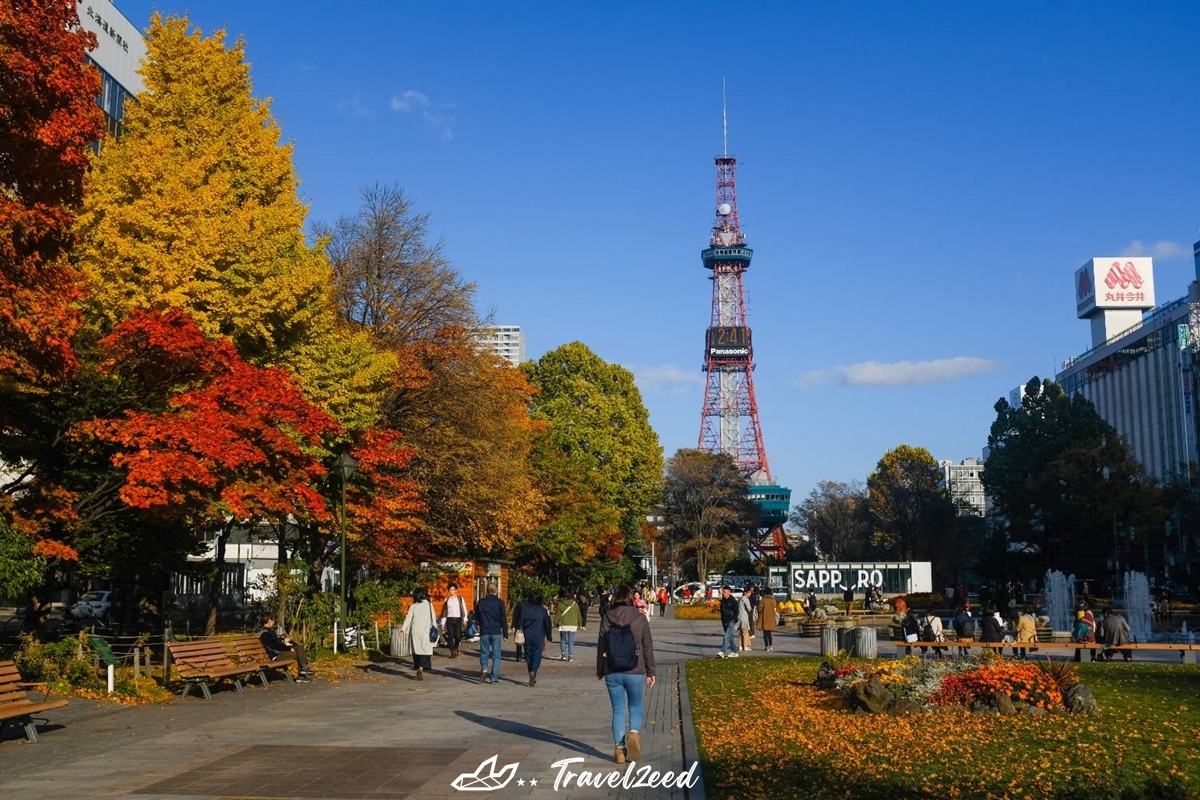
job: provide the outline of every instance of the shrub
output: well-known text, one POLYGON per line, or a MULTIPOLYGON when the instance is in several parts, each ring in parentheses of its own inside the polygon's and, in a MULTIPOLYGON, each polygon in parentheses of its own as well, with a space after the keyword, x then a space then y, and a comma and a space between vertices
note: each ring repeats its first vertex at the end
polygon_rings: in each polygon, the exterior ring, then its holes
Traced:
POLYGON ((713 601, 701 604, 685 605, 676 605, 674 608, 674 615, 676 619, 691 620, 720 620, 720 614, 719 603, 713 601))
POLYGON ((936 592, 926 592, 922 593, 911 593, 903 596, 909 608, 941 609, 946 607, 946 602, 943 594, 936 592))
POLYGON ((997 692, 1007 695, 1014 703, 1030 705, 1049 709, 1062 705, 1062 693, 1046 671, 1034 664, 1019 664, 1005 663, 1001 664, 981 666, 976 669, 946 676, 942 681, 941 687, 927 698, 929 702, 937 705, 960 704, 970 706, 977 701, 985 701, 997 692))

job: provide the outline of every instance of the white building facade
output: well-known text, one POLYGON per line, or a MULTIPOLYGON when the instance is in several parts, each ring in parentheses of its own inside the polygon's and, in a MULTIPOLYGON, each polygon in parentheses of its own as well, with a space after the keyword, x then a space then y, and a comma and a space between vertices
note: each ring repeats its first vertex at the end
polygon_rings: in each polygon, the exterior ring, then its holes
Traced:
POLYGON ((102 88, 98 103, 104 111, 109 132, 114 135, 119 134, 126 105, 146 88, 137 72, 146 54, 146 45, 140 30, 124 16, 110 0, 81 0, 77 6, 81 27, 96 34, 97 46, 89 55, 89 59, 101 72, 102 88))
POLYGON ((480 327, 475 339, 481 347, 496 354, 515 366, 526 360, 525 352, 526 348, 525 336, 520 326, 512 325, 489 325, 480 327))
POLYGON ((957 464, 950 460, 943 460, 938 462, 942 472, 942 484, 961 514, 966 513, 982 517, 987 515, 987 504, 982 479, 984 464, 980 459, 968 458, 957 464))
MULTIPOLYGON (((1153 475, 1164 480, 1189 462, 1197 461, 1197 437, 1194 381, 1197 374, 1197 333, 1200 322, 1200 284, 1192 282, 1187 295, 1153 309, 1153 265, 1151 259, 1095 259, 1075 274, 1078 315, 1092 323, 1092 348, 1065 362, 1056 379, 1069 395, 1080 394, 1093 403, 1102 417, 1125 439, 1135 457, 1153 475)), ((1197 271, 1200 276, 1200 242, 1195 243, 1197 271)))

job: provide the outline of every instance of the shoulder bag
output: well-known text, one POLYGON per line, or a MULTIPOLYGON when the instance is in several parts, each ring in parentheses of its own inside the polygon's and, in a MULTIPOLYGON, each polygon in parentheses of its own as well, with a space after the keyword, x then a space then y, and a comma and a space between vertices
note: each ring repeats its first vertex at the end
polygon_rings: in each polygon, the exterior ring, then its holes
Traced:
POLYGON ((435 620, 433 610, 432 603, 429 603, 429 612, 431 623, 429 630, 429 639, 431 643, 436 644, 440 637, 440 632, 435 620))

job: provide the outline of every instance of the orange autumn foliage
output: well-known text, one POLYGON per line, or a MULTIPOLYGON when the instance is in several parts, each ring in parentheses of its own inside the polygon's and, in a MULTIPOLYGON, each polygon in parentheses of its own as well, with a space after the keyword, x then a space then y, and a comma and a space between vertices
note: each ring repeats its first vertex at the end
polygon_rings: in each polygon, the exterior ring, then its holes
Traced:
MULTIPOLYGON (((88 145, 104 136, 103 116, 95 100, 100 91, 99 72, 84 60, 86 52, 95 45, 95 36, 79 27, 75 1, 0 4, 0 184, 0 297, 0 388, 44 387, 69 376, 78 364, 70 342, 80 323, 76 302, 82 296, 77 272, 66 259, 73 240, 71 230, 86 171, 88 145)), ((13 412, 7 403, 0 402, 0 424, 13 412)))
POLYGON ((317 454, 325 442, 342 431, 330 416, 307 401, 286 370, 248 365, 226 339, 208 339, 182 311, 162 312, 137 312, 100 343, 108 356, 101 370, 140 389, 145 410, 127 411, 119 418, 93 420, 75 427, 74 436, 116 446, 110 462, 125 473, 119 496, 128 505, 187 520, 196 529, 220 523, 230 515, 239 519, 328 519, 326 501, 315 488, 326 473, 317 454))

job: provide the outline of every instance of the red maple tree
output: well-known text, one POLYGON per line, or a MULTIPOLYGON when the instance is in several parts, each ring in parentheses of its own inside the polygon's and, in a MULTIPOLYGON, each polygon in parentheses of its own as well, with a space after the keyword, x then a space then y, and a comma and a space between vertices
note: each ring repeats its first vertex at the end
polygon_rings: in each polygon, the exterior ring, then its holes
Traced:
POLYGON ((365 546, 350 548, 357 558, 385 573, 412 566, 429 555, 428 542, 418 535, 419 517, 426 508, 420 497, 420 490, 408 469, 414 458, 414 452, 402 443, 402 435, 394 430, 366 430, 351 451, 359 466, 347 489, 347 534, 365 546))
MULTIPOLYGON (((101 86, 99 74, 84 58, 96 45, 95 36, 80 27, 74 0, 15 0, 0 4, 0 187, 0 345, 0 389, 10 391, 42 386, 68 376, 78 366, 70 343, 79 323, 80 282, 66 255, 72 243, 71 225, 81 197, 89 145, 104 136, 104 118, 96 102, 101 86)), ((0 422, 5 422, 7 404, 0 401, 0 422)))

